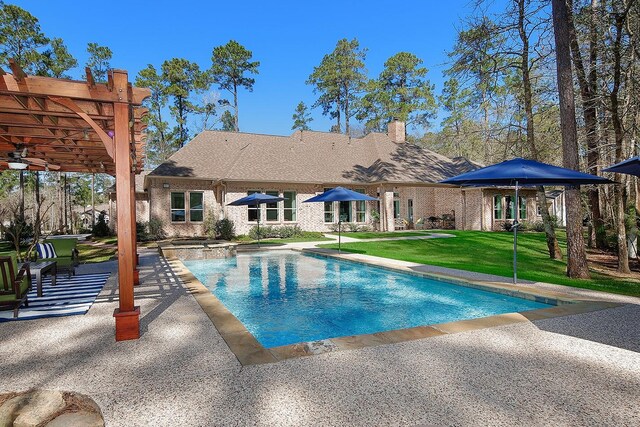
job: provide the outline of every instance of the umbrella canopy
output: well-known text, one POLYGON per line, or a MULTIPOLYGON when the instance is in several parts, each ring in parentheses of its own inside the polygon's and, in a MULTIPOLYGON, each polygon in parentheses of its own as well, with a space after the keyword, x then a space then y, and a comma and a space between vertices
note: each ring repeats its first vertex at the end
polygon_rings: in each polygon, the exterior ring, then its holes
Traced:
POLYGON ((226 205, 230 206, 256 206, 260 204, 273 203, 285 200, 285 198, 263 194, 264 193, 254 193, 250 195, 237 200, 226 205))
POLYGON ((304 201, 305 202, 323 202, 346 201, 376 201, 379 199, 358 192, 341 187, 336 187, 321 194, 304 201))
MULTIPOLYGON (((341 187, 335 187, 335 188, 328 190, 321 194, 313 197, 304 201, 304 203, 311 202, 328 202, 359 201, 376 201, 379 199, 358 192, 341 187)), ((341 220, 338 221, 339 245, 339 252, 341 249, 341 230, 340 228, 341 220)))
MULTIPOLYGON (((589 184, 598 184, 615 183, 608 179, 527 159, 516 158, 463 174, 441 181, 441 183, 468 186, 515 186, 515 203, 519 204, 518 191, 519 187, 547 185, 556 186, 575 186, 589 184)), ((513 284, 517 283, 517 239, 518 217, 519 208, 515 207, 515 211, 513 257, 513 284)))
POLYGON ((441 183, 468 186, 536 186, 540 185, 563 186, 572 186, 590 184, 614 183, 605 178, 539 162, 520 158, 516 158, 463 174, 441 181, 441 183))
MULTIPOLYGON (((261 193, 254 193, 252 194, 237 200, 233 202, 228 203, 227 206, 255 206, 259 207, 260 204, 275 203, 280 201, 287 200, 285 198, 276 196, 268 195, 261 193)), ((259 231, 260 227, 259 214, 257 219, 258 239, 258 246, 260 246, 260 233, 259 231)))
POLYGON ((620 173, 638 176, 640 176, 640 157, 634 157, 613 165, 609 167, 604 169, 604 171, 609 172, 620 173))

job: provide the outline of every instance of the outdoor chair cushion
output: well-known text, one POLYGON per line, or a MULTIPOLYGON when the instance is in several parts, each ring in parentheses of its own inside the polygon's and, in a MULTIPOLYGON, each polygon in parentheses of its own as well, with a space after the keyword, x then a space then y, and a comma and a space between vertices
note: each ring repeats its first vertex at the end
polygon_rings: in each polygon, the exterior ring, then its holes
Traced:
POLYGON ((36 246, 37 253, 39 258, 43 259, 56 258, 57 256, 55 249, 52 243, 37 243, 36 246))
MULTIPOLYGON (((9 265, 4 264, 4 260, 2 268, 5 274, 0 274, 0 290, 2 293, 0 296, 0 306, 10 305, 15 302, 14 309, 14 316, 17 316, 17 310, 22 301, 26 300, 26 296, 31 285, 31 277, 25 273, 20 282, 19 291, 19 296, 16 296, 16 294, 13 282, 5 283, 5 275, 7 280, 10 281, 14 278, 10 277, 9 265)), ((17 255, 14 251, 6 255, 10 258, 10 262, 13 268, 13 274, 17 277, 20 273, 20 269, 18 265, 17 255)), ((28 273, 28 264, 27 267, 26 273, 28 273)))
MULTIPOLYGON (((25 276, 22 280, 20 286, 20 294, 23 295, 28 291, 29 285, 29 281, 27 277, 25 276)), ((3 294, 5 295, 0 295, 0 302, 10 301, 14 301, 16 298, 15 294, 3 294)), ((0 277, 0 281, 2 280, 0 277)))
POLYGON ((61 238, 59 239, 46 239, 43 243, 50 243, 53 245, 55 252, 57 258, 64 257, 68 257, 70 258, 74 256, 74 252, 76 249, 77 239, 73 238, 61 238))

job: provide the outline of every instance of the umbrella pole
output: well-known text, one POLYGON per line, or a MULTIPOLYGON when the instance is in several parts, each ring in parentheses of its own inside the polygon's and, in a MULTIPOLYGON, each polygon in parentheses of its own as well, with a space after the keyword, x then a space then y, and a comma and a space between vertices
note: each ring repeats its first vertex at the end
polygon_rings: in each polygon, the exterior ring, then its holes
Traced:
POLYGON ((515 223, 513 228, 514 232, 513 243, 513 283, 517 285, 517 233, 519 224, 518 221, 519 211, 518 184, 518 180, 515 183, 515 199, 514 203, 515 215, 515 223))
POLYGON ((258 247, 260 247, 260 232, 259 227, 261 211, 260 210, 260 206, 258 203, 257 210, 257 231, 258 243, 258 247))
POLYGON ((341 251, 341 222, 340 218, 338 224, 339 240, 339 254, 341 251))

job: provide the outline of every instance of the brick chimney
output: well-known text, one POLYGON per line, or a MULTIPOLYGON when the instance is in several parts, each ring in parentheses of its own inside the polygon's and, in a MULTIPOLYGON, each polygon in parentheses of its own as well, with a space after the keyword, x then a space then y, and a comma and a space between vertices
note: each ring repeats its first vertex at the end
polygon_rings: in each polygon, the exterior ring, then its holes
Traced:
POLYGON ((392 141, 397 143, 401 143, 405 142, 405 123, 401 121, 395 119, 388 123, 388 136, 392 141))

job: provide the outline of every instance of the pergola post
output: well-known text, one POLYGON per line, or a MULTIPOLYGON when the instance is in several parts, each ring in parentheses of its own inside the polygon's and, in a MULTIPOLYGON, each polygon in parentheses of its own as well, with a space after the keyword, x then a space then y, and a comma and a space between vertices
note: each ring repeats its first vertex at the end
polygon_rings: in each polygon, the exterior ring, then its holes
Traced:
POLYGON ((133 266, 134 282, 134 286, 140 285, 139 272, 137 268, 138 263, 137 242, 137 226, 136 217, 137 211, 136 211, 135 188, 135 174, 133 169, 131 173, 130 186, 130 199, 131 197, 130 208, 132 213, 131 218, 133 234, 133 253, 134 259, 133 266))
POLYGON ((128 91, 128 81, 126 72, 113 70, 113 90, 119 93, 121 102, 114 102, 114 142, 116 181, 116 194, 118 230, 118 268, 119 290, 119 307, 114 312, 116 324, 116 341, 140 338, 139 317, 140 311, 139 307, 134 305, 134 280, 135 258, 135 202, 132 183, 133 175, 133 165, 131 153, 131 147, 129 123, 131 119, 129 105, 127 101, 128 91))

